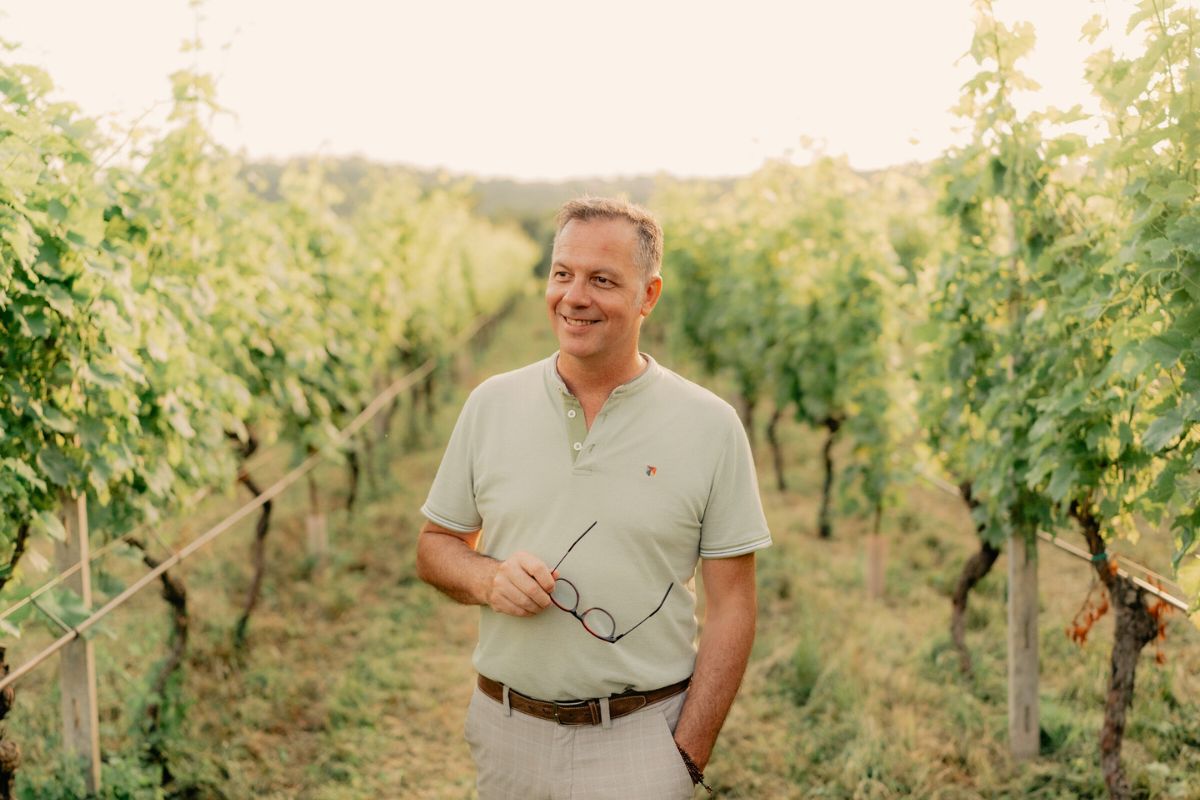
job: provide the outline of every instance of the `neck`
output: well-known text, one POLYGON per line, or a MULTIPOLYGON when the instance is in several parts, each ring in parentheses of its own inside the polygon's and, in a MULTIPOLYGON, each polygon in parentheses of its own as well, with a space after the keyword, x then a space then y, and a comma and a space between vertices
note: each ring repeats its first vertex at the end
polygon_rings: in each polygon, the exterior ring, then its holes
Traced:
POLYGON ((646 367, 648 363, 635 348, 631 354, 618 360, 594 363, 584 359, 577 359, 559 352, 557 367, 560 376, 573 395, 601 395, 606 397, 614 389, 638 376, 646 367))

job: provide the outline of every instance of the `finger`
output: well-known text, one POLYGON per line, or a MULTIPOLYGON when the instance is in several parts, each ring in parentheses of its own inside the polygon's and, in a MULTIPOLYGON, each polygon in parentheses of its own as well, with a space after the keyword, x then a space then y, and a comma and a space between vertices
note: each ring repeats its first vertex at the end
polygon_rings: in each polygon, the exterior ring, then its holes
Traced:
POLYGON ((542 592, 540 587, 520 566, 510 561, 502 564, 501 568, 495 576, 494 589, 510 603, 532 612, 539 611, 542 606, 537 602, 537 595, 542 592))
POLYGON ((542 560, 530 554, 520 553, 514 557, 525 573, 532 577, 545 593, 552 592, 556 577, 542 560))
POLYGON ((489 600, 490 607, 496 612, 519 617, 529 615, 529 611, 521 607, 519 599, 515 599, 507 594, 512 587, 497 585, 493 590, 489 600))
MULTIPOLYGON (((517 567, 510 577, 512 586, 518 591, 535 604, 537 611, 550 605, 551 601, 548 593, 534 577, 517 567)), ((549 587, 553 589, 553 580, 549 587)))
POLYGON ((498 613, 516 617, 525 617, 532 616, 532 612, 528 611, 513 603, 507 599, 502 597, 497 597, 491 605, 492 609, 498 613))
POLYGON ((507 610, 505 613, 510 613, 515 616, 530 616, 542 610, 536 601, 511 583, 500 586, 497 599, 502 602, 507 610))
POLYGON ((550 571, 546 565, 539 562, 539 564, 534 570, 529 573, 545 593, 551 592, 557 579, 555 574, 550 571))

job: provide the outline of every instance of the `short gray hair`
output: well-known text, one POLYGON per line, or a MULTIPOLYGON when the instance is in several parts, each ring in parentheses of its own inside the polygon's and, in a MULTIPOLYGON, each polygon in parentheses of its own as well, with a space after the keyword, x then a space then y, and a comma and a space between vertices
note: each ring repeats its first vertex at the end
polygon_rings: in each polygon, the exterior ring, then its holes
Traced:
POLYGON ((571 200, 563 205, 556 216, 555 245, 561 232, 571 220, 584 222, 596 219, 623 219, 635 226, 638 242, 634 255, 634 260, 642 274, 643 281, 648 282, 660 274, 663 254, 663 233, 660 224, 648 209, 623 199, 585 196, 571 200))

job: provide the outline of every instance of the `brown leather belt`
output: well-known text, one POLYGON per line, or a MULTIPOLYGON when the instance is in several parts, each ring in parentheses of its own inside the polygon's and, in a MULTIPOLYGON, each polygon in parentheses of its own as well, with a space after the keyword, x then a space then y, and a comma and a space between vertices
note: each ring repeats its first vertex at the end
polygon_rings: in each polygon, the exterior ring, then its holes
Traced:
MULTIPOLYGON (((562 725, 597 725, 602 721, 599 699, 556 702, 540 700, 523 695, 509 688, 509 702, 512 709, 537 718, 553 721, 562 725)), ((646 706, 666 699, 682 692, 688 688, 690 682, 690 677, 674 684, 647 692, 627 692, 609 697, 610 718, 614 719, 625 716, 646 706)), ((503 701, 503 684, 481 675, 478 679, 478 686, 485 695, 499 702, 503 701)))

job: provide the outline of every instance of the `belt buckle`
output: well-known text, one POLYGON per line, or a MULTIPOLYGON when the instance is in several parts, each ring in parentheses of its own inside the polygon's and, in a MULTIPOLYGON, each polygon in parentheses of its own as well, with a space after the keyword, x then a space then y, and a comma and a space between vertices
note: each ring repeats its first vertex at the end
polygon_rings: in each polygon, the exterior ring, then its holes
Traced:
POLYGON ((560 709, 564 708, 569 709, 582 708, 588 706, 590 703, 599 701, 587 700, 581 700, 569 703, 563 703, 553 702, 554 712, 554 720, 558 725, 567 726, 578 726, 588 723, 579 723, 565 722, 561 720, 559 715, 560 709))

